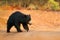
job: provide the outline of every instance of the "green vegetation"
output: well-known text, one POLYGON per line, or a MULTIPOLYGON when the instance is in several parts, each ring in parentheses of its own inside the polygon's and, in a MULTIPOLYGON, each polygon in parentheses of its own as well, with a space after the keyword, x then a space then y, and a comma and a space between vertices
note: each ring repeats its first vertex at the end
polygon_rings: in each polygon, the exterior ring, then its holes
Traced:
POLYGON ((52 10, 60 10, 60 0, 0 0, 0 8, 2 6, 6 7, 5 6, 9 7, 7 6, 14 7, 19 7, 20 8, 21 7, 29 9, 40 9, 47 10, 45 9, 52 10))
POLYGON ((50 8, 53 10, 58 10, 59 8, 59 3, 53 0, 49 0, 48 3, 50 4, 50 8))

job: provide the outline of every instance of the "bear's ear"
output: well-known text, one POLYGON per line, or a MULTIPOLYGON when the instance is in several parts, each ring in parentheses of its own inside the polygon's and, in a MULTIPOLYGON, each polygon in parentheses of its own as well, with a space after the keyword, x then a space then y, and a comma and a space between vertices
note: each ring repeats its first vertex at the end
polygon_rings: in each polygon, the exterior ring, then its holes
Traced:
POLYGON ((30 13, 29 15, 23 15, 26 17, 30 17, 30 13))
POLYGON ((30 17, 30 13, 28 16, 30 17))
POLYGON ((30 14, 29 15, 30 17, 30 14))

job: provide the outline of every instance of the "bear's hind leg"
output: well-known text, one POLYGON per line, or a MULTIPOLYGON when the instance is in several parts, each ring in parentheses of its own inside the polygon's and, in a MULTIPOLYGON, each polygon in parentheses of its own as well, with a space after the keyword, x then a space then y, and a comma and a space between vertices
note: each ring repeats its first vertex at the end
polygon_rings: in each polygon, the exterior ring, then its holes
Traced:
POLYGON ((11 28, 13 25, 7 25, 7 33, 9 33, 11 28))

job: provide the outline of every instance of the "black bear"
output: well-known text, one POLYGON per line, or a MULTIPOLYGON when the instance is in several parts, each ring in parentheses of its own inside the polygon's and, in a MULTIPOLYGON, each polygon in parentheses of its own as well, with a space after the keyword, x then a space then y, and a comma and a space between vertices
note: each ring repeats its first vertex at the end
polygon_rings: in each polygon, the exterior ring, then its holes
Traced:
POLYGON ((29 30, 28 25, 29 23, 30 25, 29 21, 31 21, 31 16, 30 15, 26 15, 18 11, 17 11, 13 13, 9 16, 9 18, 7 22, 7 32, 10 32, 11 27, 14 26, 16 27, 14 28, 16 28, 18 32, 22 32, 22 30, 20 28, 20 24, 22 24, 24 29, 27 31, 29 30))

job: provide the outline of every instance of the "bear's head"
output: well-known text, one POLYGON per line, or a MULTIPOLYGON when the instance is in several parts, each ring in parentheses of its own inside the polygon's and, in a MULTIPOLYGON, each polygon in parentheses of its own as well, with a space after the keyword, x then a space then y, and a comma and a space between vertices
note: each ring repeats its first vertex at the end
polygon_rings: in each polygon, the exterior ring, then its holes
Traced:
POLYGON ((30 20, 31 22, 31 15, 29 14, 30 15, 25 15, 26 20, 27 24, 31 25, 30 20))

